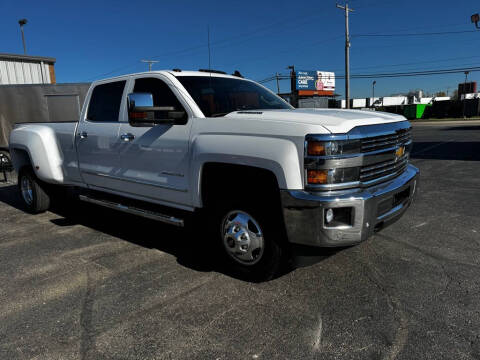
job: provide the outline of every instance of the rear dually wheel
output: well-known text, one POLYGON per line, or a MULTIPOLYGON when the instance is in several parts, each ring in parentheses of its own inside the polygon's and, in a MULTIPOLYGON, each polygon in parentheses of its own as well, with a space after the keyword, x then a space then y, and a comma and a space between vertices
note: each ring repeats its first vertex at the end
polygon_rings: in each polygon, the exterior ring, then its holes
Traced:
POLYGON ((35 175, 31 168, 23 168, 20 172, 18 178, 18 184, 22 200, 28 212, 35 214, 39 213, 44 212, 49 209, 50 205, 50 197, 47 192, 47 185, 39 180, 35 175))

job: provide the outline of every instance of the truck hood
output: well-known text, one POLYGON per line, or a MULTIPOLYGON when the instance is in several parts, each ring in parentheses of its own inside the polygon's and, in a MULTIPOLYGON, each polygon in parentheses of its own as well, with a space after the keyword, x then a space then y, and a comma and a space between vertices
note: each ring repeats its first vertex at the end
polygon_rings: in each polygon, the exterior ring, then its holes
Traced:
POLYGON ((321 125, 327 130, 332 133, 346 133, 358 126, 380 124, 393 122, 406 121, 404 116, 388 113, 373 111, 350 110, 334 109, 286 109, 284 110, 274 110, 240 111, 230 113, 225 117, 232 118, 246 119, 254 117, 256 120, 275 121, 288 122, 313 125, 321 125))

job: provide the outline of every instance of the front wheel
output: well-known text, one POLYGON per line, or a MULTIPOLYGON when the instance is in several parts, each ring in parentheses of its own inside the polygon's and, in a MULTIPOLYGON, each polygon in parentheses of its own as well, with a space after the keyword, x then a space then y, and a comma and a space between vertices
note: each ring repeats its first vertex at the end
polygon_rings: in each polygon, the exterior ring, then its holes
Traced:
POLYGON ((287 255, 282 221, 272 214, 271 210, 256 208, 241 206, 229 206, 218 212, 217 220, 220 230, 220 240, 223 251, 224 257, 230 267, 240 276, 253 281, 265 281, 274 278, 279 272, 287 255))
POLYGON ((50 205, 50 198, 46 191, 46 185, 39 180, 35 175, 32 170, 27 168, 20 171, 18 178, 18 184, 22 200, 24 204, 29 212, 35 214, 39 213, 44 212, 49 209, 50 205))

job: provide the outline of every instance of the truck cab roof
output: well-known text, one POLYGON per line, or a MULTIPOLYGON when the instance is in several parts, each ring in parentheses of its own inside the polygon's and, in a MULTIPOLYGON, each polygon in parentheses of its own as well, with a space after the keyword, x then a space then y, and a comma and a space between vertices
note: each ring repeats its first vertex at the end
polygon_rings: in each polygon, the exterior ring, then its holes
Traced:
POLYGON ((172 70, 154 70, 156 71, 151 71, 134 73, 108 78, 96 80, 94 83, 101 82, 106 82, 118 80, 142 75, 152 75, 156 74, 179 77, 188 76, 211 77, 218 77, 225 78, 240 79, 248 81, 252 80, 245 79, 237 76, 226 74, 219 73, 215 72, 199 71, 185 70, 178 71, 172 70))

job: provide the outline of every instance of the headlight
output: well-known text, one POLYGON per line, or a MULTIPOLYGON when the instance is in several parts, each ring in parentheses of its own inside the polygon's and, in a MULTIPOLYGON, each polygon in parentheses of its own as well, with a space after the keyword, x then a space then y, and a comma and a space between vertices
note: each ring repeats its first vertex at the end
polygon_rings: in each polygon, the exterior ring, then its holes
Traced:
MULTIPOLYGON (((357 139, 348 139, 343 136, 341 137, 335 135, 331 136, 325 136, 307 135, 305 145, 305 154, 306 184, 322 188, 334 188, 339 184, 344 184, 358 182, 360 181, 360 166, 352 167, 342 167, 344 159, 357 156, 361 153, 361 140, 357 139)), ((345 160, 345 165, 348 166, 349 161, 345 160)))
POLYGON ((350 168, 326 169, 307 169, 307 184, 319 185, 345 183, 359 181, 360 171, 359 167, 354 167, 350 168))
POLYGON ((338 155, 359 153, 361 148, 361 142, 358 140, 351 140, 329 141, 319 141, 311 140, 307 142, 307 156, 331 156, 338 155))

